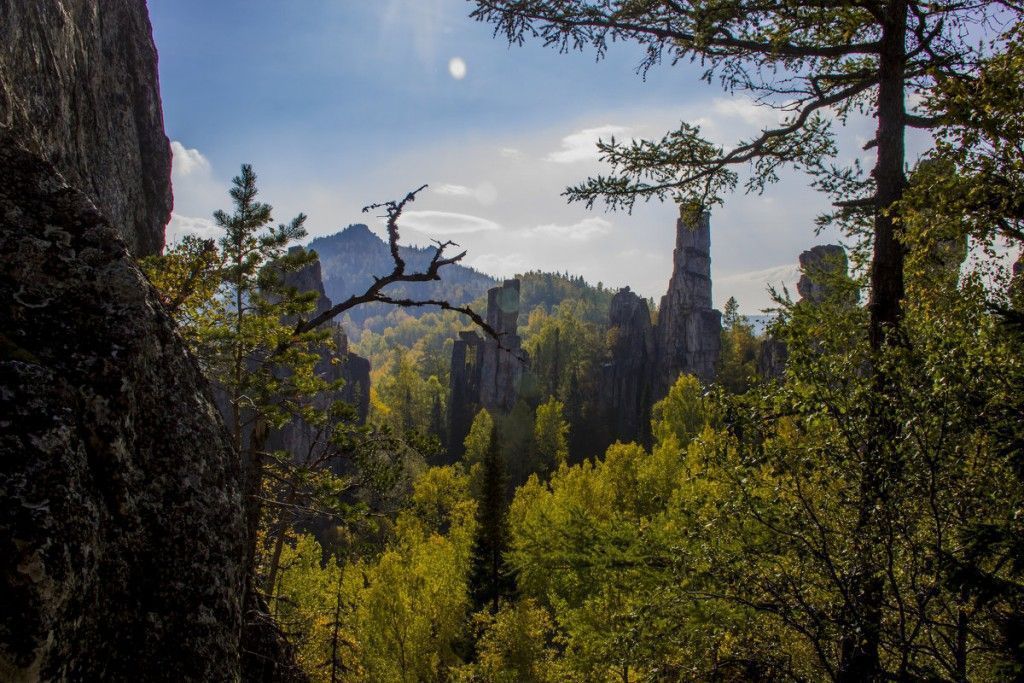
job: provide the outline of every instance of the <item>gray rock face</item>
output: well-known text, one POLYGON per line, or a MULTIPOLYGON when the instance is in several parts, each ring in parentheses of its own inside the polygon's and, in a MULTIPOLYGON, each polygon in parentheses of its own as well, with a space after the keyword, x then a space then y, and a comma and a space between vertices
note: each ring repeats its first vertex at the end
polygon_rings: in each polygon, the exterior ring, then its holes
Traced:
POLYGON ((759 376, 766 379, 777 379, 783 376, 788 358, 788 348, 785 342, 768 335, 761 343, 758 350, 757 363, 759 376))
POLYGON ((836 289, 840 282, 848 280, 848 262, 845 250, 840 245, 818 245, 809 250, 802 252, 799 257, 801 276, 797 284, 797 290, 803 301, 818 305, 824 303, 833 293, 839 294, 836 289))
POLYGON ((520 296, 520 281, 516 279, 505 280, 502 286, 488 290, 487 323, 499 335, 500 341, 489 337, 482 344, 480 380, 480 404, 484 409, 508 412, 516 402, 523 370, 521 340, 517 332, 520 296))
POLYGON ((651 313, 646 301, 627 287, 614 294, 609 311, 609 361, 602 366, 601 395, 608 421, 611 439, 626 442, 636 440, 646 442, 649 434, 652 399, 651 373, 656 355, 654 329, 651 323, 651 313))
MULTIPOLYGON (((239 645, 245 554, 239 463, 198 369, 114 227, 98 212, 89 198, 68 186, 50 164, 0 135, 0 407, 0 604, 0 680, 236 680, 239 674, 239 645)), ((24 9, 50 3, 18 3, 24 9)))
POLYGON ((164 131, 157 73, 157 61, 145 0, 0 0, 0 128, 9 130, 11 137, 53 164, 69 183, 89 197, 116 228, 135 256, 160 252, 173 200, 169 181, 171 153, 164 131))
POLYGON ((450 379, 450 392, 448 422, 448 452, 450 461, 457 461, 464 452, 463 442, 478 411, 482 408, 498 412, 509 412, 516 403, 525 363, 525 357, 517 331, 520 297, 520 280, 512 279, 504 282, 502 286, 488 290, 488 305, 486 321, 500 337, 500 342, 490 337, 483 338, 474 331, 462 331, 453 345, 450 379))
POLYGON ((666 295, 662 298, 657 326, 651 325, 648 303, 627 288, 621 290, 613 297, 609 312, 609 339, 608 362, 602 367, 601 400, 611 440, 650 442, 651 407, 665 396, 680 374, 691 374, 708 384, 714 380, 721 348, 721 314, 712 308, 710 265, 710 214, 704 213, 695 227, 687 226, 681 218, 678 222, 672 274, 666 295))
POLYGON ((676 245, 673 257, 674 267, 667 294, 661 300, 656 334, 657 358, 654 380, 657 397, 664 396, 681 373, 694 375, 707 384, 713 381, 721 349, 721 314, 712 308, 710 265, 710 215, 704 212, 696 226, 687 226, 682 219, 677 221, 676 245))

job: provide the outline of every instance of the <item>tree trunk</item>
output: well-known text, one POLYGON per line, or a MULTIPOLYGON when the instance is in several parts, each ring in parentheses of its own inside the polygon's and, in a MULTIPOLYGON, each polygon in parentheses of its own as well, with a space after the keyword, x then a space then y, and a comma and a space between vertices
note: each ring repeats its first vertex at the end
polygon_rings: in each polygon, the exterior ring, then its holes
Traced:
MULTIPOLYGON (((877 354, 901 339, 899 330, 904 292, 904 248, 898 236, 898 227, 890 208, 902 197, 906 185, 905 166, 905 77, 908 0, 893 0, 888 5, 882 34, 879 67, 877 159, 873 174, 876 186, 873 255, 870 274, 869 339, 872 351, 877 354)), ((841 683, 880 681, 883 677, 879 651, 885 579, 875 560, 875 549, 882 541, 876 532, 880 514, 885 515, 886 486, 899 470, 893 446, 897 441, 899 428, 889 409, 894 385, 875 362, 873 380, 875 396, 871 410, 872 435, 864 446, 864 468, 861 474, 861 500, 856 533, 858 565, 850 580, 850 592, 853 607, 842 637, 838 678, 841 683)))

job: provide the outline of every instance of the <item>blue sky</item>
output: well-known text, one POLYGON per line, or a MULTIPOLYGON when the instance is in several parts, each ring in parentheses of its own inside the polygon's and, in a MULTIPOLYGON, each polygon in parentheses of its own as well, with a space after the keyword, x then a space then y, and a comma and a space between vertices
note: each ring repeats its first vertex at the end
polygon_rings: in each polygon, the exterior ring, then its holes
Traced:
MULTIPOLYGON (((470 250, 465 262, 500 276, 534 268, 574 272, 610 286, 628 285, 655 298, 664 292, 671 269, 675 208, 669 205, 647 204, 630 215, 567 205, 559 195, 565 186, 601 169, 592 145, 599 136, 656 136, 683 120, 702 123, 712 137, 725 143, 753 133, 775 117, 700 81, 693 65, 661 66, 642 79, 635 71, 641 55, 632 45, 615 45, 606 60, 596 62, 592 53, 562 54, 534 43, 511 48, 487 26, 468 19, 472 4, 463 0, 303 0, 299 3, 264 0, 149 0, 157 46, 167 132, 173 143, 176 206, 170 234, 210 231, 209 213, 226 205, 226 187, 241 162, 252 162, 260 178, 264 199, 275 206, 278 220, 305 211, 312 235, 332 233, 353 222, 379 223, 359 211, 364 204, 398 197, 425 182, 432 186, 408 213, 404 238, 420 245, 434 237, 454 239, 470 250), (450 65, 456 58, 466 65, 464 78, 454 78, 450 65)), ((737 195, 713 213, 712 256, 717 306, 734 294, 751 314, 768 304, 765 283, 794 282, 797 253, 831 236, 815 237, 812 219, 825 205, 800 176, 791 176, 762 197, 737 195)))

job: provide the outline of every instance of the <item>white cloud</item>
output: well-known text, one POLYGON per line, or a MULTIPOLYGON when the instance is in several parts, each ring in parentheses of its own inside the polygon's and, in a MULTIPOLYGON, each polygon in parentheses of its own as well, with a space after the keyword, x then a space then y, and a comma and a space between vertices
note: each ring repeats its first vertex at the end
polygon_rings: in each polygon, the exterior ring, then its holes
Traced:
POLYGON ((795 257, 794 263, 724 276, 713 276, 713 288, 717 305, 721 308, 729 297, 736 297, 742 311, 748 314, 775 306, 768 291, 769 285, 781 291, 784 286, 795 296, 795 285, 801 275, 795 257))
POLYGON ((492 254, 483 254, 468 260, 467 264, 480 271, 496 277, 503 277, 524 272, 530 268, 530 260, 518 253, 492 254))
POLYGON ((198 149, 188 148, 178 141, 171 141, 172 159, 172 177, 176 175, 180 177, 188 176, 197 173, 209 173, 211 169, 210 163, 202 154, 198 149))
POLYGON ((168 245, 177 242, 186 235, 194 235, 208 239, 217 239, 223 235, 223 231, 210 219, 186 216, 172 212, 171 219, 166 228, 166 241, 168 245))
POLYGON ((425 210, 421 211, 406 211, 402 216, 399 223, 400 227, 410 229, 425 234, 440 237, 481 232, 487 232, 500 230, 501 226, 493 221, 476 216, 465 214, 442 211, 425 210))
POLYGON ((537 226, 530 231, 532 234, 553 237, 581 242, 589 240, 594 237, 607 234, 612 230, 612 223, 600 217, 587 217, 573 224, 566 225, 554 224, 545 224, 537 226))
POLYGON ((608 140, 614 136, 625 136, 632 132, 632 128, 608 124, 596 127, 583 129, 564 137, 561 141, 561 149, 550 153, 544 158, 548 161, 564 164, 574 163, 582 161, 598 161, 599 155, 596 145, 599 140, 608 140))
POLYGON ((497 189, 492 183, 485 181, 473 188, 463 185, 446 183, 438 186, 435 190, 438 194, 450 196, 471 198, 486 206, 493 204, 497 198, 497 189))

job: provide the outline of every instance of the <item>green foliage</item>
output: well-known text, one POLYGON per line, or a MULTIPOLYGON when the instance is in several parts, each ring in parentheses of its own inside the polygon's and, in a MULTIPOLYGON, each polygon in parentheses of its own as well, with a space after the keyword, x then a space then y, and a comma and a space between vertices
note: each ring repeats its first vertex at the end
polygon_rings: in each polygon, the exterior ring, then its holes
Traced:
POLYGON ((486 409, 481 409, 475 417, 468 434, 464 441, 465 451, 463 458, 467 468, 471 471, 483 463, 491 449, 495 433, 495 423, 491 415, 486 409))
POLYGON ((548 401, 537 408, 533 434, 538 472, 545 473, 555 470, 567 462, 568 454, 568 437, 569 427, 563 417, 564 405, 552 396, 548 401))
POLYGON ((708 419, 703 388, 696 377, 689 375, 681 375, 670 389, 668 395, 653 407, 652 416, 652 432, 657 442, 663 443, 673 438, 680 444, 687 444, 702 431, 708 419))
POLYGON ((478 642, 477 663, 460 671, 459 680, 474 680, 492 683, 543 683, 549 681, 565 680, 556 675, 556 650, 549 645, 553 630, 551 620, 546 610, 539 606, 534 600, 528 598, 517 602, 505 604, 496 615, 481 614, 477 625, 482 632, 478 642))
POLYGON ((468 493, 469 478, 454 467, 429 469, 416 481, 411 498, 412 507, 398 515, 393 539, 378 557, 339 562, 335 557, 324 558, 321 549, 310 536, 300 536, 285 551, 277 616, 298 646, 300 663, 312 680, 331 681, 332 661, 339 681, 448 681, 450 669, 462 663, 455 650, 461 641, 468 615, 467 579, 476 505, 468 493))
POLYGON ((750 386, 757 375, 757 357, 760 341, 755 335, 752 327, 739 313, 738 304, 734 298, 730 297, 723 312, 722 344, 716 376, 716 383, 733 393, 744 393, 750 386))
POLYGON ((478 498, 476 535, 473 542, 470 581, 470 589, 474 607, 478 610, 487 609, 493 614, 497 612, 501 604, 514 591, 514 580, 506 563, 504 555, 508 548, 507 505, 505 495, 507 475, 496 428, 492 427, 488 447, 480 467, 480 492, 478 498))

